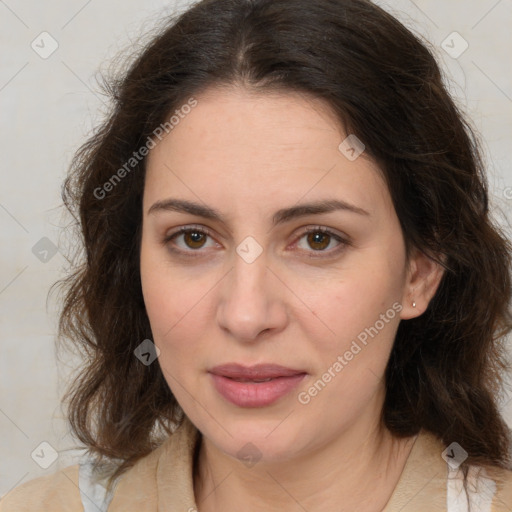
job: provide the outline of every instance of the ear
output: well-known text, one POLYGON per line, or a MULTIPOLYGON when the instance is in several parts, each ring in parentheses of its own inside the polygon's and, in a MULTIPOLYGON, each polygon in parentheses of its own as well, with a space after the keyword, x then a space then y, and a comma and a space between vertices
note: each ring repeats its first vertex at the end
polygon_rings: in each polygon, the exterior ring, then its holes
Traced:
MULTIPOLYGON (((401 319, 408 319, 417 317, 424 313, 437 290, 445 271, 443 267, 428 256, 414 247, 410 257, 402 299, 402 304, 403 308, 400 315, 401 319), (412 306, 415 302, 415 307, 412 306)), ((445 257, 439 257, 441 261, 445 262, 445 257)))

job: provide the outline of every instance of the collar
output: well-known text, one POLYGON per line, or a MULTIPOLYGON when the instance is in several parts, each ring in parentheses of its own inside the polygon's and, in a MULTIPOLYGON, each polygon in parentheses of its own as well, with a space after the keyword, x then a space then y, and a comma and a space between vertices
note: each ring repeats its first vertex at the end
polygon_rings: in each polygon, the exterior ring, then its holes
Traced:
POLYGON ((445 447, 441 440, 431 433, 422 429, 417 436, 397 484, 386 506, 382 512, 414 512, 418 511, 425 512, 438 512, 446 509, 447 503, 447 489, 446 491, 448 472, 447 465, 441 456, 445 447))
MULTIPOLYGON (((136 510, 140 512, 197 512, 197 506, 195 502, 193 480, 194 455, 200 436, 199 431, 185 415, 182 423, 166 442, 147 456, 137 462, 118 482, 108 512, 123 512, 127 510, 136 510)), ((447 466, 441 456, 444 447, 439 438, 422 429, 417 436, 398 482, 383 512, 415 512, 419 510, 423 512, 436 512, 446 509, 446 498, 447 466)))

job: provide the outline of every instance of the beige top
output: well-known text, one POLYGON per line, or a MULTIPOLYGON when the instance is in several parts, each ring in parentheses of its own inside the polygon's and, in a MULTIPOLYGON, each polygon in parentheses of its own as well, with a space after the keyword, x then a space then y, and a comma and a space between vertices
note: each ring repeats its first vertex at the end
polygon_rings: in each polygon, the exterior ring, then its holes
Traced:
MULTIPOLYGON (((122 475, 115 489, 108 508, 102 508, 92 504, 84 494, 83 476, 80 476, 82 498, 79 487, 79 465, 70 466, 54 474, 32 480, 14 489, 0 500, 0 512, 82 512, 107 510, 111 512, 195 512, 199 510, 195 502, 193 482, 193 455, 200 433, 186 417, 184 422, 168 440, 122 475)), ((383 512, 467 512, 467 502, 461 489, 460 471, 451 470, 440 454, 446 449, 439 439, 423 429, 416 438, 397 485, 383 512)), ((486 472, 473 466, 469 475, 473 483, 477 485, 475 493, 470 492, 471 512, 512 512, 512 472, 498 469, 486 472)), ((89 497, 94 498, 92 490, 89 497)))

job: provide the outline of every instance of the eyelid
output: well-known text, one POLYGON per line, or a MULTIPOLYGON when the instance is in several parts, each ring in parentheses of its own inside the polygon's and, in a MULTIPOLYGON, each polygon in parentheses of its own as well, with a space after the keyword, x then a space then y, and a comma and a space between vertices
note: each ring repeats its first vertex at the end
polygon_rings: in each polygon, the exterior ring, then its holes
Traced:
MULTIPOLYGON (((204 226, 191 224, 193 225, 188 225, 182 226, 165 235, 162 240, 162 244, 167 247, 171 241, 175 238, 182 234, 195 231, 203 234, 213 239, 215 238, 212 232, 204 226)), ((176 253, 189 255, 194 256, 200 256, 200 254, 195 255, 192 253, 199 253, 201 250, 195 250, 191 249, 187 250, 172 248, 172 252, 176 253)))
POLYGON ((317 225, 311 225, 303 228, 295 240, 294 245, 303 237, 308 234, 320 232, 329 235, 337 241, 339 245, 333 249, 326 251, 315 251, 313 250, 307 251, 299 250, 302 252, 307 252, 311 258, 326 258, 337 255, 347 247, 353 245, 350 239, 347 235, 339 233, 337 230, 323 226, 317 225))
MULTIPOLYGON (((294 245, 307 234, 312 233, 320 232, 328 235, 335 239, 339 244, 337 247, 328 251, 310 251, 299 249, 299 252, 305 252, 309 253, 310 257, 315 258, 328 257, 337 254, 347 246, 353 245, 349 237, 334 230, 334 229, 318 225, 310 225, 302 228, 299 233, 295 238, 293 244, 294 245)), ((162 241, 163 245, 167 246, 173 239, 182 234, 195 231, 203 234, 213 239, 215 238, 210 230, 203 225, 189 225, 181 226, 170 233, 165 235, 162 241)), ((177 253, 193 257, 197 257, 201 256, 201 249, 189 249, 187 250, 174 248, 170 251, 177 253)))

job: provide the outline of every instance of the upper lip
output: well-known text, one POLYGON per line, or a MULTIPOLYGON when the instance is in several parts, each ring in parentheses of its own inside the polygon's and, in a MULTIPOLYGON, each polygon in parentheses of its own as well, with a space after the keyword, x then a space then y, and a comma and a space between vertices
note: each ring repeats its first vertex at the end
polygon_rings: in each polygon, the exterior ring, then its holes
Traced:
POLYGON ((236 363, 230 363, 216 366, 210 370, 210 373, 230 378, 253 379, 263 379, 292 376, 307 373, 303 370, 293 369, 274 364, 266 363, 250 366, 246 366, 236 363))

